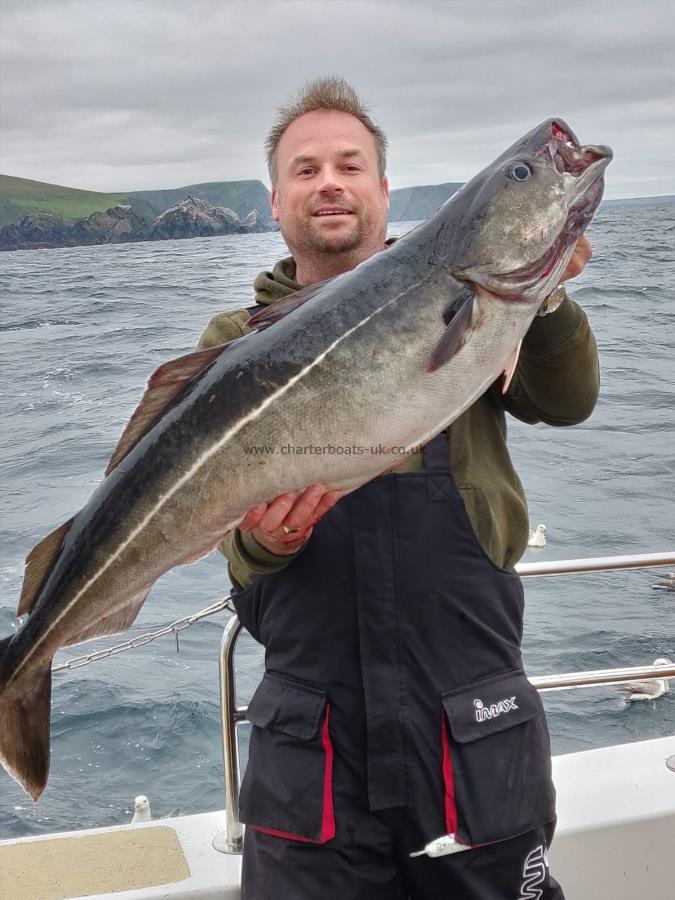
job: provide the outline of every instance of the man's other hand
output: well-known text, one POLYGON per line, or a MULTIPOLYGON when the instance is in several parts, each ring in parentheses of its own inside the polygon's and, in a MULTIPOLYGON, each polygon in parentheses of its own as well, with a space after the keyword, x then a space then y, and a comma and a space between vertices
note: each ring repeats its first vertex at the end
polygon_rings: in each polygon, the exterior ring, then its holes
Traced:
POLYGON ((280 495, 269 504, 262 503, 250 510, 239 525, 239 529, 249 533, 258 545, 276 555, 290 555, 296 553, 310 537, 314 526, 325 513, 329 511, 342 496, 342 492, 338 490, 329 491, 323 484, 313 484, 301 492, 291 492, 280 495))
POLYGON ((572 278, 576 277, 581 273, 592 256, 592 247, 587 237, 583 234, 578 240, 572 257, 561 279, 561 283, 572 278))

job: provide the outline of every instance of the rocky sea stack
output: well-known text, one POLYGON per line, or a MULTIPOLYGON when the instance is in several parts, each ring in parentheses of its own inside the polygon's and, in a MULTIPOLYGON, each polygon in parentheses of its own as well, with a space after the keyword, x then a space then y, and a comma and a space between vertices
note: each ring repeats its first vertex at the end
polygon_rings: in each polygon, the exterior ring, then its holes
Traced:
POLYGON ((199 236, 212 236, 269 230, 257 225, 257 215, 254 211, 242 222, 233 210, 223 207, 215 207, 203 200, 189 196, 185 200, 170 208, 154 220, 148 232, 148 240, 176 239, 199 236), (250 218, 255 214, 254 220, 250 218))
POLYGON ((60 216, 43 213, 29 213, 16 222, 0 229, 0 250, 16 250, 112 244, 152 240, 176 239, 269 231, 271 226, 260 223, 257 211, 253 209, 242 222, 233 210, 223 207, 215 207, 203 200, 189 196, 151 221, 140 216, 128 205, 119 205, 83 218, 67 221, 60 216))

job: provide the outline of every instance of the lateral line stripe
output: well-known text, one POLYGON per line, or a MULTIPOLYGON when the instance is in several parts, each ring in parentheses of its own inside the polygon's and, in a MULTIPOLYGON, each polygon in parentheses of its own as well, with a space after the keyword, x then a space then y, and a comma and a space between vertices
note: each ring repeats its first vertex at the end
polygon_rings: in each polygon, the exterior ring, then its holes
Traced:
MULTIPOLYGON (((51 627, 33 644, 32 651, 25 655, 20 665, 15 671, 13 680, 17 677, 28 661, 46 639, 49 634, 68 613, 83 595, 106 571, 142 531, 171 497, 191 479, 201 467, 247 424, 257 418, 274 402, 317 366, 343 341, 365 325, 372 319, 411 290, 409 285, 408 288, 386 302, 333 341, 328 347, 296 375, 292 376, 288 382, 267 398, 254 410, 245 416, 210 448, 206 450, 192 466, 159 501, 127 538, 80 590, 53 621, 51 627)), ((429 276, 419 282, 418 286, 429 280, 429 276)))

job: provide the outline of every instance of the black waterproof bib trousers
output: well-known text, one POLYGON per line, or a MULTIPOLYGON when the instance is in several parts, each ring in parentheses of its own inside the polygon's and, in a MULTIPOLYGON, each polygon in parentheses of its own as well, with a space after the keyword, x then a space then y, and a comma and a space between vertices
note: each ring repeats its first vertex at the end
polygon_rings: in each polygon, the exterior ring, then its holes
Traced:
POLYGON ((477 540, 449 468, 448 435, 445 431, 424 448, 425 472, 382 475, 340 501, 317 526, 304 551, 282 572, 260 578, 234 598, 242 625, 266 648, 266 672, 248 708, 252 728, 248 764, 241 788, 241 818, 247 825, 243 864, 243 900, 443 900, 516 900, 563 897, 549 873, 546 853, 555 817, 548 734, 540 698, 523 673, 521 655, 523 592, 519 576, 494 565, 477 540), (468 849, 437 858, 409 856, 446 832, 468 849))

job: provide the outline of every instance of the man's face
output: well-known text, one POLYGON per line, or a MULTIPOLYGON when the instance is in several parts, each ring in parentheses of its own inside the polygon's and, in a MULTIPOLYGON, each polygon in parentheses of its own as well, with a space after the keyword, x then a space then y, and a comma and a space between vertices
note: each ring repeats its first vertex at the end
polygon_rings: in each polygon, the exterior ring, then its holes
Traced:
POLYGON ((305 256, 353 254, 364 259, 381 249, 386 235, 388 200, 388 181, 379 177, 377 152, 373 136, 357 118, 342 112, 318 110, 304 115, 294 121, 283 134, 277 149, 277 182, 272 191, 272 210, 274 220, 279 222, 283 237, 296 260, 305 256))

